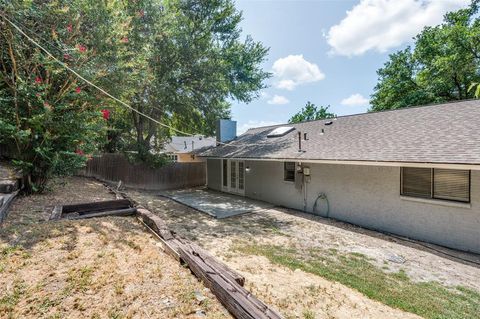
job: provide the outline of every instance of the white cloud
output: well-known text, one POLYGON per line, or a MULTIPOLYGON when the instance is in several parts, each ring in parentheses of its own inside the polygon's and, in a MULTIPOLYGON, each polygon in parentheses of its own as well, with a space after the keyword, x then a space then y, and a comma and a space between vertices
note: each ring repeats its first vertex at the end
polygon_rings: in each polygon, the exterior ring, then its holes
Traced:
POLYGON ((237 128, 238 135, 240 135, 246 132, 248 129, 258 127, 276 125, 282 124, 284 123, 273 121, 260 121, 250 120, 246 123, 244 123, 237 128))
POLYGON ((270 94, 264 90, 263 89, 260 93, 260 98, 262 99, 266 99, 270 97, 270 94))
POLYGON ((361 95, 362 94, 355 93, 357 94, 353 94, 347 98, 343 99, 341 102, 342 105, 349 106, 366 106, 369 104, 369 100, 361 95))
POLYGON ((346 13, 346 17, 338 24, 331 27, 326 36, 328 44, 332 47, 331 53, 348 56, 360 55, 370 50, 375 50, 381 53, 409 41, 426 26, 432 26, 441 23, 445 13, 465 7, 469 4, 470 0, 362 0, 346 13))
POLYGON ((271 99, 266 102, 269 104, 275 105, 279 105, 288 104, 290 102, 286 97, 278 95, 274 95, 271 99))
POLYGON ((304 59, 303 55, 290 55, 284 58, 281 58, 275 61, 272 68, 273 73, 277 80, 275 84, 276 87, 281 89, 292 90, 299 85, 319 81, 325 78, 325 76, 316 64, 309 62, 304 59))

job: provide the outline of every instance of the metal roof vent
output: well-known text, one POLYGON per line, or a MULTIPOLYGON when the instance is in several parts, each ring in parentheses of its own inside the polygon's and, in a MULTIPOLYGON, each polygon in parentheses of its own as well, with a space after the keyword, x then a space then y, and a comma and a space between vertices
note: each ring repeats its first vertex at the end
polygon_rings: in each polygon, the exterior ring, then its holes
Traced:
POLYGON ((331 121, 327 121, 329 122, 325 122, 324 125, 328 125, 326 126, 333 124, 333 122, 331 121))
POLYGON ((270 132, 267 136, 268 137, 279 137, 283 136, 292 131, 296 128, 292 127, 289 127, 285 126, 284 127, 280 127, 276 128, 270 132))

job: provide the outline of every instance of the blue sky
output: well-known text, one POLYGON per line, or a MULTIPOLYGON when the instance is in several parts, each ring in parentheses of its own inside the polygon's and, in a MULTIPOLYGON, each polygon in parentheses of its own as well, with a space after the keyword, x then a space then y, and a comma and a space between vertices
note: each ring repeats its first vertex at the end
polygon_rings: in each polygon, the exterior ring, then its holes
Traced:
POLYGON ((269 87, 262 92, 262 96, 249 104, 232 102, 232 119, 236 120, 239 133, 243 132, 250 127, 284 123, 308 101, 318 105, 331 105, 330 110, 339 115, 362 113, 368 109, 368 100, 377 81, 376 70, 384 64, 389 54, 410 45, 413 37, 425 26, 440 24, 444 13, 467 6, 469 0, 387 0, 325 1, 321 0, 301 1, 271 1, 237 0, 236 4, 238 9, 243 11, 244 19, 242 25, 244 36, 248 34, 270 48, 267 61, 263 65, 264 69, 275 74, 268 82, 269 87))

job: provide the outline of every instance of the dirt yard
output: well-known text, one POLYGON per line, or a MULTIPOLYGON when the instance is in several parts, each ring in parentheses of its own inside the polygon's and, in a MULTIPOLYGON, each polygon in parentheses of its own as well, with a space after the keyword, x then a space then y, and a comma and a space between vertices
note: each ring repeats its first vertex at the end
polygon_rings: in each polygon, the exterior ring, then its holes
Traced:
POLYGON ((418 318, 417 314, 427 318, 479 318, 480 308, 480 267, 460 262, 413 243, 406 242, 381 234, 343 223, 333 221, 292 210, 275 208, 244 215, 218 220, 154 193, 129 190, 129 195, 165 219, 171 228, 182 236, 196 241, 245 276, 247 280, 246 286, 255 294, 278 309, 288 318, 418 318))
POLYGON ((231 318, 213 295, 185 268, 179 265, 175 260, 163 253, 158 242, 132 217, 114 217, 75 221, 46 222, 49 215, 43 208, 51 204, 107 200, 113 198, 100 183, 85 178, 69 178, 55 185, 50 194, 17 198, 5 223, 0 230, 0 318, 211 318, 231 318))

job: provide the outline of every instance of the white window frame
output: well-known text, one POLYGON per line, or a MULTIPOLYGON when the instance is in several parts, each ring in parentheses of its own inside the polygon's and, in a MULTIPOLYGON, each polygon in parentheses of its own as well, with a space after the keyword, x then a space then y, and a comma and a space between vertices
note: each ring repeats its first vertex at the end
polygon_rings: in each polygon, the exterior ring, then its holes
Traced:
POLYGON ((244 196, 245 194, 246 183, 245 168, 245 161, 241 160, 230 159, 222 159, 221 166, 221 179, 222 191, 244 196), (243 189, 239 189, 239 184, 240 167, 239 163, 243 163, 243 189), (224 185, 224 162, 222 162, 226 160, 227 162, 227 172, 226 177, 227 181, 227 185, 224 185), (234 163, 235 169, 235 185, 232 185, 232 163, 234 163))

